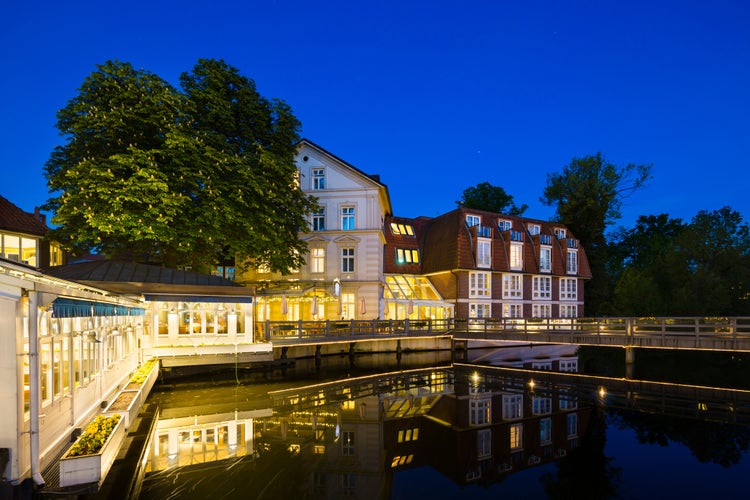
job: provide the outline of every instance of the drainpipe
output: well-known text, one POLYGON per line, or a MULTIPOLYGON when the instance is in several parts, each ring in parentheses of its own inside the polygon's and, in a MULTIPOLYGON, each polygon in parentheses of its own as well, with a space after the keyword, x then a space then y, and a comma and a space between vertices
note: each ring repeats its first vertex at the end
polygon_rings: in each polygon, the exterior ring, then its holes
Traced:
POLYGON ((29 375, 30 443, 30 461, 31 477, 36 484, 41 486, 45 484, 44 480, 40 472, 39 439, 39 402, 40 386, 38 340, 38 292, 33 290, 28 290, 28 318, 29 340, 29 375))

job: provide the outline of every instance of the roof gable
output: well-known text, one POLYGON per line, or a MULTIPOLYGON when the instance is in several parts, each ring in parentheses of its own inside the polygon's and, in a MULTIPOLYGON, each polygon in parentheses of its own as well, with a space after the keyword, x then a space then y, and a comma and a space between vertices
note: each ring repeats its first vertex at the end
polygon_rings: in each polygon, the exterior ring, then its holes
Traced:
POLYGON ((0 230, 9 231, 37 236, 45 236, 49 228, 33 215, 24 211, 0 195, 0 230))

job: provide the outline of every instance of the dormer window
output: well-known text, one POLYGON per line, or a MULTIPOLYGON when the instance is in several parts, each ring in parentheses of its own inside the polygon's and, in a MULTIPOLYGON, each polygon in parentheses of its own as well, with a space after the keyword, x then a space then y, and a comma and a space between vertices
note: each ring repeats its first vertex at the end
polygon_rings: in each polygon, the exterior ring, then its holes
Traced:
POLYGON ((498 222, 498 228, 501 232, 512 229, 512 222, 509 220, 499 219, 498 222))
POLYGON ((393 235, 406 236, 414 236, 414 231, 412 225, 408 224, 396 223, 391 222, 390 225, 391 231, 393 235))
POLYGON ((527 227, 529 234, 533 236, 536 235, 540 234, 540 227, 538 224, 534 224, 528 223, 527 227))
POLYGON ((555 237, 558 239, 565 239, 566 237, 566 230, 562 228, 555 228, 554 231, 555 237))
POLYGON ((469 227, 477 226, 481 224, 481 218, 480 216, 472 215, 466 215, 466 225, 469 227))

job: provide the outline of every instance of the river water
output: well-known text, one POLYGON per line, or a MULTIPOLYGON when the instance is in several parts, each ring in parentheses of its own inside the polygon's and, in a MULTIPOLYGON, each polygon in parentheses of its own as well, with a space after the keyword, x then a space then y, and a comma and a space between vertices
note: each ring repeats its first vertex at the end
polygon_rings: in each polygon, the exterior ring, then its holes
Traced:
POLYGON ((514 346, 470 351, 462 362, 452 362, 447 352, 394 355, 361 355, 297 361, 293 367, 259 372, 233 370, 207 378, 163 385, 149 397, 160 409, 149 451, 140 499, 197 498, 319 498, 402 499, 425 498, 700 498, 745 497, 750 466, 750 391, 746 390, 748 359, 728 356, 694 359, 691 354, 676 363, 687 375, 676 369, 667 374, 660 356, 677 356, 671 353, 637 355, 635 372, 626 380, 623 351, 569 346, 514 346), (688 362, 702 363, 690 370, 688 362), (716 364, 723 375, 714 375, 716 364))

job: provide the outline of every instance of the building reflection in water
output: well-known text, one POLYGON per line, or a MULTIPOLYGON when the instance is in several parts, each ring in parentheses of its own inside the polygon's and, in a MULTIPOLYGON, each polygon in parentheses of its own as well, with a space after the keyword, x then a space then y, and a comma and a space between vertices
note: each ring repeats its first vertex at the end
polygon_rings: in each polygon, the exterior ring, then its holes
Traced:
MULTIPOLYGON (((206 388, 207 394, 192 397, 205 401, 201 407, 176 401, 171 394, 163 396, 161 412, 150 447, 143 497, 158 497, 159 488, 168 488, 158 478, 201 467, 200 480, 212 473, 222 473, 223 467, 205 468, 212 462, 227 462, 226 469, 242 464, 249 469, 231 481, 250 481, 248 474, 267 474, 262 478, 268 483, 270 473, 284 484, 275 486, 321 498, 389 496, 393 475, 402 470, 429 465, 458 484, 493 482, 513 472, 563 458, 578 446, 594 403, 582 403, 573 384, 547 383, 535 380, 535 371, 497 373, 466 365, 436 369, 414 369, 273 391, 238 397, 237 388, 206 388), (212 399, 223 402, 224 409, 209 404, 212 399), (285 481, 279 479, 288 467, 293 467, 285 481), (218 395, 223 391, 235 391, 232 397, 218 395)), ((577 361, 566 352, 564 365, 560 358, 546 357, 547 361, 529 360, 539 370, 570 370, 577 361)))

